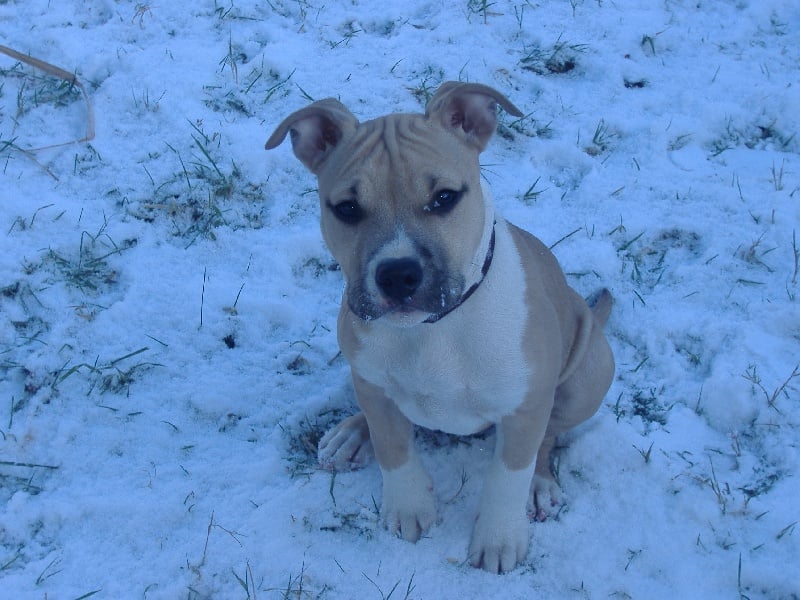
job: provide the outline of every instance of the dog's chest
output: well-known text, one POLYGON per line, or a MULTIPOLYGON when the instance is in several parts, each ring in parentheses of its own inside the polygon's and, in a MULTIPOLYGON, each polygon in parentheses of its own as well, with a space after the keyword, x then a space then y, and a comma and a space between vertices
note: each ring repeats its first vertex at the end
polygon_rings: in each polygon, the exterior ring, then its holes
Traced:
POLYGON ((502 331, 503 327, 479 319, 477 323, 467 324, 464 319, 454 319, 452 324, 439 323, 431 327, 424 325, 406 330, 393 329, 391 335, 370 336, 362 341, 362 347, 355 357, 354 366, 360 375, 371 383, 382 388, 387 395, 412 422, 425 427, 461 435, 474 433, 510 414, 523 402, 527 388, 529 371, 522 349, 522 330, 516 326, 510 331, 502 331))

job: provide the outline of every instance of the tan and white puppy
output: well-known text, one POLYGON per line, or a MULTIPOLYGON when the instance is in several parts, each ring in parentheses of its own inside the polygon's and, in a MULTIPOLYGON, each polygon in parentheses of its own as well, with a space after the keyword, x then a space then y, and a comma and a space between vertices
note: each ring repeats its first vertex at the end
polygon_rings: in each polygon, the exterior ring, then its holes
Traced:
POLYGON ((593 311, 568 284, 554 256, 538 239, 502 219, 494 209, 488 189, 482 185, 478 159, 497 126, 497 104, 514 116, 522 113, 501 94, 485 85, 450 82, 441 85, 423 114, 395 114, 361 123, 336 99, 320 100, 286 118, 267 141, 267 149, 277 147, 289 133, 295 155, 318 178, 323 238, 341 267, 347 285, 338 321, 338 338, 343 353, 350 363, 356 397, 362 412, 343 421, 320 441, 320 461, 339 469, 364 461, 373 448, 383 476, 382 518, 390 530, 413 542, 437 520, 432 482, 414 448, 414 424, 455 434, 471 434, 496 426, 496 447, 486 477, 468 552, 469 563, 492 572, 510 571, 525 558, 529 542, 528 502, 544 515, 560 494, 550 470, 550 456, 556 437, 594 414, 610 385, 614 369, 613 355, 601 330, 613 303, 607 290, 600 293, 593 311))

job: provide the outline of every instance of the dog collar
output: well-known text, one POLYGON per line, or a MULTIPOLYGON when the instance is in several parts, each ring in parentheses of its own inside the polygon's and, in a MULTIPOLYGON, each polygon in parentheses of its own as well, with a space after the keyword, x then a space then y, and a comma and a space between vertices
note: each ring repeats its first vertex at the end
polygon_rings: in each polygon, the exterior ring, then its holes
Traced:
POLYGON ((495 246, 495 222, 492 227, 492 231, 487 253, 481 271, 481 278, 469 288, 455 304, 443 312, 434 314, 427 318, 423 323, 435 323, 449 314, 461 306, 478 288, 485 278, 491 265, 493 258, 495 246))

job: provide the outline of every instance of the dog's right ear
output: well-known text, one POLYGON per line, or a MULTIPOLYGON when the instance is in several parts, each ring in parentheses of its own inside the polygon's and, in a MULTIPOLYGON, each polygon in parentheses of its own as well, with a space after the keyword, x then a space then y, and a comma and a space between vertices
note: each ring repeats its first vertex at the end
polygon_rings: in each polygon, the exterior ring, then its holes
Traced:
POLYGON ((275 130, 266 143, 266 149, 276 148, 289 133, 291 139, 294 153, 297 157, 312 173, 317 174, 323 163, 344 136, 355 130, 359 123, 353 114, 337 100, 329 98, 314 103, 290 115, 275 130))

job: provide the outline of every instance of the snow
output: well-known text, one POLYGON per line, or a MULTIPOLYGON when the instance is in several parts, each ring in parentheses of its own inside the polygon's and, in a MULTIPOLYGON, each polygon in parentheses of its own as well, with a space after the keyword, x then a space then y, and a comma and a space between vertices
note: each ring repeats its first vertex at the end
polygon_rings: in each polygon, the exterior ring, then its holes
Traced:
POLYGON ((791 0, 490 2, 422 0, 399 3, 229 0, 149 3, 115 0, 0 0, 0 37, 5 45, 76 73, 89 91, 96 118, 95 140, 27 154, 22 151, 80 138, 86 133, 86 107, 80 95, 40 71, 0 54, 0 588, 7 598, 582 598, 799 598, 799 506, 800 346, 797 257, 800 217, 800 4, 791 0), (355 409, 349 373, 336 345, 335 330, 342 280, 319 235, 315 182, 285 145, 266 154, 263 143, 283 117, 314 99, 337 96, 362 120, 397 111, 416 111, 442 80, 459 79, 491 84, 528 115, 521 123, 506 115, 482 161, 498 210, 552 246, 573 286, 585 296, 607 285, 617 300, 607 330, 617 361, 617 376, 598 415, 563 439, 558 474, 568 503, 556 519, 530 525, 531 548, 525 564, 503 577, 476 571, 465 563, 468 541, 493 440, 420 432, 421 455, 434 480, 441 519, 415 546, 396 538, 379 526, 380 474, 376 466, 337 475, 318 469, 311 448, 325 429, 355 409))

